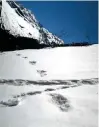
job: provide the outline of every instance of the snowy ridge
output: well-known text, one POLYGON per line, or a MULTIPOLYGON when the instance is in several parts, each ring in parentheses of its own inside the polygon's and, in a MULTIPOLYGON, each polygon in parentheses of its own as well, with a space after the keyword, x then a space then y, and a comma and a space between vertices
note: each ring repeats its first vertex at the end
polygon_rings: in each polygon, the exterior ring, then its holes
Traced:
POLYGON ((38 43, 47 44, 54 44, 52 43, 59 44, 63 44, 64 42, 60 39, 41 26, 39 22, 38 22, 33 14, 25 8, 19 5, 15 2, 14 1, 10 1, 2 0, 1 5, 0 12, 1 10, 1 22, 0 20, 1 24, 1 27, 2 29, 7 31, 12 35, 16 36, 17 37, 24 37, 36 39, 40 42, 38 43))

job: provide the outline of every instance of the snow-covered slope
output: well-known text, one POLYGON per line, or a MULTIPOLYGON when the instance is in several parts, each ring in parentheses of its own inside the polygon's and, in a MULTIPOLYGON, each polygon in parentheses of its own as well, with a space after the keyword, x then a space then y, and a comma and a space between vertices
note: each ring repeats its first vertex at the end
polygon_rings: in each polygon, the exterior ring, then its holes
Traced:
POLYGON ((93 45, 86 47, 69 47, 49 49, 31 50, 25 50, 9 52, 4 52, 0 53, 0 127, 59 127, 98 127, 98 49, 99 45, 93 45))
MULTIPOLYGON (((62 127, 98 127, 98 94, 97 96, 98 89, 98 85, 91 85, 89 84, 85 85, 83 84, 82 86, 65 89, 62 89, 50 92, 44 92, 40 94, 32 95, 25 97, 24 95, 22 98, 18 98, 19 102, 19 104, 15 106, 6 106, 0 105, 0 127, 8 127, 8 125, 12 127, 62 127), (61 108, 65 109, 62 112, 61 108)), ((17 94, 18 93, 22 94, 26 91, 35 91, 35 85, 29 86, 23 85, 25 86, 11 86, 7 84, 2 84, 0 87, 0 101, 5 100, 4 97, 5 97, 7 101, 7 97, 11 98, 12 96, 17 94)), ((45 86, 39 86, 41 88, 45 86)))
POLYGON ((1 53, 0 56, 0 78, 14 79, 18 79, 41 80, 61 80, 72 79, 97 78, 98 74, 98 50, 98 45, 91 45, 93 46, 83 47, 62 47, 51 49, 29 50, 25 50, 10 52, 1 53))
POLYGON ((39 22, 38 22, 33 14, 25 8, 17 4, 13 1, 11 1, 1 0, 0 4, 1 4, 0 10, 1 14, 0 19, 1 25, 0 25, 2 29, 8 31, 10 34, 15 36, 16 37, 24 37, 36 39, 40 42, 38 43, 48 44, 49 44, 49 45, 54 43, 57 44, 63 44, 64 42, 60 39, 41 26, 39 22))
MULTIPOLYGON (((0 127, 98 127, 98 84, 99 86, 98 77, 98 52, 99 44, 83 47, 67 47, 49 48, 37 50, 36 49, 28 50, 24 50, 18 51, 18 50, 11 52, 0 52, 0 127)), ((48 43, 52 44, 53 40, 56 43, 64 43, 60 40, 59 40, 44 28, 40 26, 40 25, 33 15, 25 9, 18 5, 12 1, 7 2, 4 0, 0 4, 0 11, 1 15, 0 19, 1 25, 1 29, 6 30, 14 36, 20 36, 27 37, 39 40, 40 43, 48 43)), ((12 44, 14 43, 12 39, 12 44)), ((9 42, 7 41, 5 44, 9 42)), ((5 42, 0 42, 1 43, 5 42)))

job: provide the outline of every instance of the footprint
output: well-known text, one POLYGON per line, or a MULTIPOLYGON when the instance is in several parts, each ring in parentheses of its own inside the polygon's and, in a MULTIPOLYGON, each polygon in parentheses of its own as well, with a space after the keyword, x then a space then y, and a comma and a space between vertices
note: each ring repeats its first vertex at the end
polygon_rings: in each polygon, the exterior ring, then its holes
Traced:
POLYGON ((46 71, 47 72, 48 71, 41 70, 37 70, 37 74, 38 72, 42 78, 43 77, 47 75, 46 71))
POLYGON ((28 96, 36 95, 37 94, 41 94, 43 92, 41 91, 32 91, 34 92, 30 91, 32 92, 22 93, 19 95, 14 95, 13 98, 17 98, 15 99, 22 97, 22 98, 28 96))
POLYGON ((21 99, 22 98, 19 98, 15 99, 10 99, 6 101, 2 101, 1 100, 0 105, 8 107, 11 107, 16 106, 20 103, 21 99))
POLYGON ((16 54, 17 56, 21 56, 21 54, 16 54))
POLYGON ((55 89, 49 88, 48 88, 43 91, 55 91, 55 89))
POLYGON ((21 58, 27 59, 29 57, 23 57, 21 58))
POLYGON ((94 79, 86 79, 84 80, 85 79, 81 80, 81 83, 87 85, 94 85, 98 83, 98 80, 94 79))
POLYGON ((51 102, 57 106, 62 112, 67 112, 70 108, 71 107, 69 101, 66 97, 62 96, 63 95, 52 93, 54 94, 50 94, 51 98, 52 96, 52 101, 51 102))
POLYGON ((36 92, 28 92, 27 95, 32 95, 41 94, 43 92, 39 91, 34 91, 36 92))
POLYGON ((63 86, 59 89, 66 89, 70 87, 71 86, 63 86))
POLYGON ((29 61, 30 64, 34 65, 38 62, 35 61, 29 61))

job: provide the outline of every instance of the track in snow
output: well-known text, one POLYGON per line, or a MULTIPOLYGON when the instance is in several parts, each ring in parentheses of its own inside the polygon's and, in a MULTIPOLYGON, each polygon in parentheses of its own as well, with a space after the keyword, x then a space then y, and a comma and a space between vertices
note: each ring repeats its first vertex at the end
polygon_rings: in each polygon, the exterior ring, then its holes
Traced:
POLYGON ((27 97, 37 95, 44 93, 49 94, 47 95, 51 96, 51 103, 55 104, 61 111, 68 111, 70 109, 70 105, 68 99, 60 94, 53 93, 53 91, 64 89, 76 87, 83 85, 94 85, 98 84, 98 78, 92 78, 94 79, 90 79, 74 80, 60 80, 44 81, 34 81, 15 79, 17 80, 8 80, 4 79, 0 80, 0 86, 4 86, 3 85, 7 87, 8 86, 18 87, 16 88, 18 89, 19 87, 23 87, 21 88, 24 89, 24 86, 32 86, 30 87, 34 86, 37 87, 36 90, 31 90, 33 91, 29 90, 28 92, 22 92, 22 91, 18 94, 10 95, 10 98, 6 100, 0 100, 0 106, 6 107, 10 107, 19 105, 21 101, 25 99, 25 97, 27 97), (39 88, 41 90, 38 90, 38 86, 39 88))
POLYGON ((14 80, 10 79, 0 79, 0 85, 12 85, 16 86, 31 85, 41 85, 39 86, 44 85, 61 85, 72 86, 76 85, 77 86, 85 84, 93 85, 98 83, 98 78, 91 78, 93 79, 88 79, 74 80, 48 80, 50 81, 44 80, 35 81, 29 80, 24 80, 18 79, 14 80))

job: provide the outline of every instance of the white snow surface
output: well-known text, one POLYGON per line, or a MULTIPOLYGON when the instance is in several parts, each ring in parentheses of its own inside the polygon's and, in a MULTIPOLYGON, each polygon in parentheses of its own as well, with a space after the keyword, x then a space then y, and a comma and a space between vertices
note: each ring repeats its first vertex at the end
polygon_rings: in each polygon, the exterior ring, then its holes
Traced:
POLYGON ((39 41, 39 32, 35 27, 33 28, 31 24, 30 24, 21 17, 19 16, 18 15, 15 11, 15 10, 10 7, 10 5, 5 1, 7 0, 2 0, 2 8, 1 15, 3 24, 6 30, 10 30, 10 33, 13 35, 29 37, 29 36, 35 39, 38 39, 39 41), (20 24, 23 28, 19 27, 20 24), (31 33, 31 35, 28 34, 31 33))
POLYGON ((82 79, 97 78, 98 76, 98 49, 99 45, 92 45, 94 46, 82 47, 62 47, 64 48, 58 47, 60 48, 45 49, 35 50, 37 49, 31 50, 25 50, 9 52, 1 53, 0 58, 0 78, 3 79, 15 79, 42 80, 57 80, 76 79, 82 79), (35 61, 36 63, 33 65, 32 66, 31 61, 35 61), (19 54, 20 56, 17 55, 19 54), (28 58, 23 58, 26 57, 28 58), (44 71, 46 72, 41 72, 44 71))
MULTIPOLYGON (((3 127, 34 127, 61 127, 59 126, 66 127, 98 127, 98 98, 97 94, 98 90, 98 85, 93 85, 95 86, 89 85, 85 85, 77 87, 61 90, 57 90, 54 92, 43 93, 41 94, 23 98, 23 101, 20 97, 21 103, 15 107, 6 107, 0 106, 0 126, 3 127), (65 97, 69 100, 70 106, 71 106, 69 110, 65 112, 62 112, 58 107, 58 106, 53 103, 52 103, 50 94, 52 93, 59 94, 65 97)), ((4 96, 3 97, 7 94, 10 96, 14 93, 19 92, 17 87, 7 86, 2 86, 7 88, 5 88, 5 89, 0 87, 0 96, 4 96)), ((24 92, 24 88, 23 86, 23 90, 24 92)))
POLYGON ((0 127, 98 127, 98 84, 97 80, 98 76, 98 45, 91 45, 93 46, 81 47, 69 47, 48 49, 32 50, 26 50, 0 53, 0 127), (44 82, 49 81, 51 85, 43 85, 39 84, 31 83, 27 85, 27 80, 34 80, 32 81, 44 80, 44 82), (57 84, 51 84, 52 80, 57 80, 56 83, 60 80, 66 81, 68 80, 72 83, 71 87, 68 83, 61 84, 63 83, 57 84), (51 92, 50 89, 55 89, 51 92), (20 81, 15 79, 21 79, 20 81), (74 82, 71 80, 75 79, 74 82), (17 81, 17 86, 16 84, 17 81))

